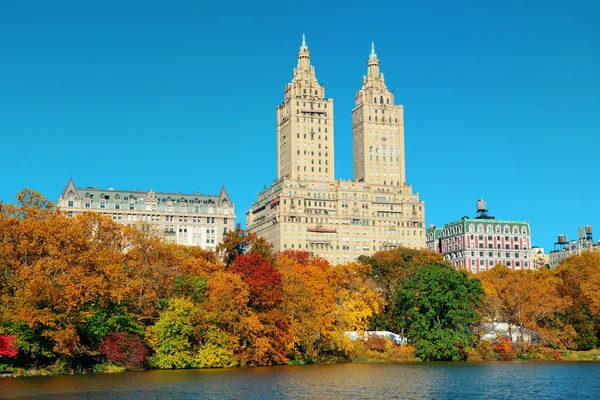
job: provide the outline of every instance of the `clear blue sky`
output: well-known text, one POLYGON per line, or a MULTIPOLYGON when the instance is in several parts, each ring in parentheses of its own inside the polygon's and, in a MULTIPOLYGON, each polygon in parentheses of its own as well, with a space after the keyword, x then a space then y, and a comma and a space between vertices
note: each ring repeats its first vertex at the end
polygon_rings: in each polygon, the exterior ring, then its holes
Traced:
POLYGON ((474 213, 477 198, 486 198, 491 213, 499 218, 530 221, 534 244, 550 249, 560 232, 574 239, 579 225, 592 224, 600 237, 598 162, 600 138, 600 1, 422 1, 358 2, 300 1, 257 2, 143 1, 13 1, 0 5, 0 199, 9 202, 20 189, 30 187, 55 201, 71 175, 77 185, 147 190, 218 193, 223 184, 235 203, 239 222, 258 192, 276 177, 275 107, 282 101, 285 84, 291 80, 302 32, 306 34, 317 76, 335 102, 336 178, 352 178, 351 113, 355 92, 361 85, 371 44, 374 40, 388 86, 405 109, 407 180, 425 201, 427 223, 443 224, 474 213))

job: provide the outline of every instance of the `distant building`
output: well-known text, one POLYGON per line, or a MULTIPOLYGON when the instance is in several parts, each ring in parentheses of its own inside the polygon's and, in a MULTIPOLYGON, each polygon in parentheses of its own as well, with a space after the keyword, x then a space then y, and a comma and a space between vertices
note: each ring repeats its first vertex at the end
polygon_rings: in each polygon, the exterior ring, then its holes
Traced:
POLYGON ((97 187, 77 188, 71 178, 58 200, 57 205, 71 216, 86 212, 96 212, 109 217, 116 223, 133 226, 139 225, 156 232, 168 241, 180 244, 200 247, 206 249, 214 249, 226 232, 233 229, 236 217, 234 206, 223 187, 219 195, 206 195, 198 193, 186 194, 178 193, 146 192, 127 190, 101 189, 97 187))
POLYGON ((592 234, 592 226, 588 224, 585 228, 585 236, 582 227, 579 227, 579 239, 577 240, 568 241, 566 235, 562 234, 558 235, 558 240, 554 245, 554 249, 549 254, 549 265, 551 269, 557 268, 561 261, 567 258, 575 255, 579 255, 586 251, 591 251, 600 252, 600 240, 594 242, 592 234))
POLYGON ((498 264, 506 266, 514 270, 529 269, 533 268, 530 257, 531 241, 529 223, 518 221, 500 220, 488 215, 485 202, 481 198, 477 203, 477 214, 475 218, 464 217, 458 221, 445 224, 442 228, 430 227, 426 233, 427 250, 441 252, 445 260, 449 261, 455 268, 464 268, 474 273, 487 270, 498 264))
POLYGON ((545 253, 543 248, 538 247, 534 245, 531 250, 531 261, 533 269, 550 268, 550 258, 549 254, 545 253))
POLYGON ((334 101, 325 95, 325 88, 318 82, 307 44, 303 37, 292 81, 285 86, 283 102, 277 107, 277 178, 271 186, 259 193, 257 199, 246 213, 246 223, 248 231, 258 234, 274 246, 275 252, 290 249, 305 250, 334 264, 352 262, 360 256, 401 246, 420 249, 425 247, 424 204, 405 181, 404 124, 403 105, 396 104, 393 91, 388 90, 379 68, 380 62, 373 45, 367 63, 367 75, 363 77, 362 86, 356 93, 352 119, 354 170, 354 180, 335 180, 334 172, 334 101))

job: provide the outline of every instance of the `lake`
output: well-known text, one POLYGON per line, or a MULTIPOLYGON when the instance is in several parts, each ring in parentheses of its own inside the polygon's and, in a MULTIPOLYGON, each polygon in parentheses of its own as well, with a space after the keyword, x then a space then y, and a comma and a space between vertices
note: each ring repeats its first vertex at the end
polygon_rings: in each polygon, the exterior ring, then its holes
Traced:
POLYGON ((395 364, 343 364, 242 368, 211 370, 142 371, 125 373, 0 379, 0 398, 71 399, 241 399, 338 399, 349 398, 372 399, 510 399, 570 399, 600 398, 600 363, 566 362, 484 362, 480 363, 417 363, 395 364))

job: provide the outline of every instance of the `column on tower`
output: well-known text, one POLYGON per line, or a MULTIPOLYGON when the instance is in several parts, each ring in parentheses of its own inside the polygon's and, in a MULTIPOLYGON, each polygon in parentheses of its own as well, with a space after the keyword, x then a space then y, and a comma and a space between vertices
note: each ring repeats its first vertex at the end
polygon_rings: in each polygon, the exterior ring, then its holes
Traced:
POLYGON ((287 178, 298 180, 325 182, 330 182, 334 180, 334 120, 333 99, 325 97, 325 89, 317 80, 314 67, 310 61, 310 52, 303 34, 297 62, 292 81, 286 85, 283 102, 277 107, 277 125, 278 179, 287 178))
POLYGON ((352 112, 353 152, 354 166, 354 179, 375 185, 396 186, 401 186, 405 184, 404 126, 403 119, 403 106, 394 104, 394 94, 387 89, 384 79, 384 74, 379 71, 380 62, 372 42, 371 51, 367 64, 368 68, 367 75, 363 77, 363 84, 361 89, 357 91, 355 99, 355 107, 352 112))

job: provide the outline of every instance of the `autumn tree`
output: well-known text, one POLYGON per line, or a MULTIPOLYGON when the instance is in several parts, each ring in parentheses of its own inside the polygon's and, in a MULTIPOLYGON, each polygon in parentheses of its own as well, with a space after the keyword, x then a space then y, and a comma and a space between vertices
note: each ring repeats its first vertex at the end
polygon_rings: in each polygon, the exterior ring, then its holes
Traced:
POLYGON ((93 214, 85 214, 69 220, 61 211, 49 209, 51 204, 35 193, 25 191, 17 195, 16 205, 4 206, 0 231, 1 254, 8 267, 4 269, 8 285, 2 293, 3 305, 3 321, 8 331, 14 334, 17 345, 26 352, 49 357, 59 356, 78 357, 87 355, 91 351, 87 333, 87 321, 96 311, 112 302, 119 303, 125 291, 121 285, 124 281, 121 273, 122 259, 122 237, 120 228, 109 219, 93 214))
POLYGON ((160 317, 156 324, 147 328, 146 333, 146 339, 154 353, 149 359, 149 363, 153 366, 161 369, 188 368, 226 367, 234 364, 233 353, 227 346, 226 335, 214 326, 207 326, 206 321, 207 316, 205 311, 187 298, 174 297, 170 299, 166 308, 161 312, 160 317))
POLYGON ((242 229, 240 224, 237 224, 236 229, 225 234, 221 242, 216 249, 217 253, 221 258, 227 267, 231 266, 234 262, 237 256, 244 254, 248 252, 261 255, 265 259, 272 261, 273 259, 273 248, 271 244, 263 238, 258 236, 254 233, 249 232, 242 229))
POLYGON ((335 294, 329 282, 330 264, 322 259, 312 257, 308 251, 287 250, 277 255, 276 266, 282 275, 283 287, 282 310, 290 324, 289 332, 290 338, 288 352, 293 360, 304 362, 317 362, 322 361, 326 347, 325 340, 316 340, 320 338, 331 338, 334 331, 335 294))
POLYGON ((124 332, 120 333, 112 333, 103 337, 98 350, 111 362, 116 365, 129 369, 140 369, 146 361, 148 353, 146 346, 139 336, 130 332, 124 332))
POLYGON ((347 331, 364 331, 368 330, 371 319, 383 310, 384 300, 373 281, 369 277, 371 270, 370 265, 366 264, 350 263, 331 267, 328 272, 328 279, 331 289, 335 295, 335 307, 333 312, 334 322, 334 329, 329 340, 340 356, 346 357, 351 349, 349 339, 343 334, 347 331))
POLYGON ((254 334, 249 347, 252 361, 261 364, 279 364, 287 362, 286 353, 289 325, 288 321, 279 308, 282 297, 282 277, 280 272, 275 268, 270 260, 264 258, 260 253, 250 253, 238 255, 227 271, 241 277, 244 283, 248 285, 250 295, 248 305, 252 312, 253 323, 249 325, 259 329, 261 333, 261 338, 254 334))
POLYGON ((10 335, 0 336, 0 357, 14 357, 18 354, 18 350, 14 344, 14 336, 10 335))
POLYGON ((534 334, 538 335, 543 344, 564 348, 570 347, 575 333, 571 325, 565 319, 565 314, 571 305, 570 297, 561 295, 562 282, 553 271, 544 269, 537 271, 514 271, 502 266, 497 266, 479 275, 484 284, 491 307, 493 321, 509 323, 511 338, 514 332, 520 347, 527 348, 529 344, 529 339, 534 334))
POLYGON ((249 306, 256 310, 265 310, 273 308, 277 306, 281 300, 282 289, 281 278, 281 273, 273 267, 272 262, 257 253, 250 253, 238 255, 233 264, 229 267, 228 272, 239 275, 249 288, 250 292, 249 306))
POLYGON ((587 350, 597 346, 600 333, 600 319, 600 297, 598 290, 600 283, 600 253, 588 251, 568 258, 562 261, 556 271, 563 283, 562 290, 564 296, 569 296, 572 300, 572 305, 566 312, 569 320, 577 334, 574 340, 576 349, 587 350))

